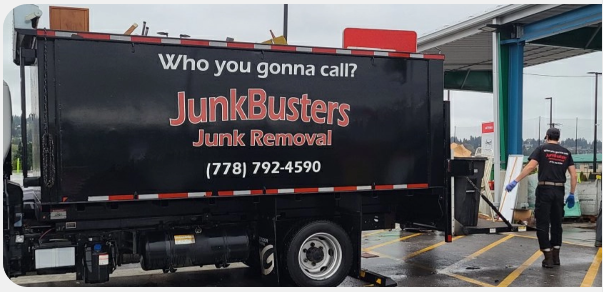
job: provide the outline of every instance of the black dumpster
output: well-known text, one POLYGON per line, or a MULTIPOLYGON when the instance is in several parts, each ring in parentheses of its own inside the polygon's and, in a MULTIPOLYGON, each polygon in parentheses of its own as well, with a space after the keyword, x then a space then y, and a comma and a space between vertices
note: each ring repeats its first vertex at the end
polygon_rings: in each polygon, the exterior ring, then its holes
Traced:
POLYGON ((482 157, 460 157, 455 159, 455 165, 465 169, 464 173, 468 176, 454 176, 454 215, 456 220, 464 226, 476 226, 478 221, 479 206, 480 200, 480 193, 482 180, 484 173, 485 163, 488 158, 482 157), (467 180, 468 177, 478 189, 476 190, 467 180))

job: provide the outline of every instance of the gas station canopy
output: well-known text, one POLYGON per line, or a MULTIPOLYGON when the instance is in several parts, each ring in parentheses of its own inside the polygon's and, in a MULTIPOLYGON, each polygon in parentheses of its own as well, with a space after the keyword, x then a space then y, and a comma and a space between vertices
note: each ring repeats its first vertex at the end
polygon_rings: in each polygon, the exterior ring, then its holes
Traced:
POLYGON ((427 54, 442 54, 446 55, 445 66, 445 89, 492 92, 492 45, 493 41, 492 32, 500 32, 500 44, 504 46, 506 38, 523 43, 523 66, 527 67, 598 51, 601 51, 601 5, 564 5, 560 4, 540 5, 519 4, 521 5, 506 5, 472 18, 418 38, 418 51, 427 54))

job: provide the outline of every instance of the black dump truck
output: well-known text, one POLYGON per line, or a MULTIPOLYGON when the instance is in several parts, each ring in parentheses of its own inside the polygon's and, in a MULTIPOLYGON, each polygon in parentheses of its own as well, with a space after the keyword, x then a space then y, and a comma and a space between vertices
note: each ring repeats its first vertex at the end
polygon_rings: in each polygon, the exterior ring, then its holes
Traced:
POLYGON ((448 105, 443 99, 443 56, 372 50, 327 48, 58 31, 33 29, 14 29, 14 64, 21 66, 22 102, 25 107, 25 66, 30 68, 32 139, 23 134, 23 145, 32 142, 33 166, 24 166, 23 186, 10 181, 10 155, 5 154, 4 199, 4 270, 9 277, 38 273, 75 273, 76 279, 91 283, 105 282, 120 265, 139 262, 143 270, 175 271, 178 267, 212 265, 219 268, 242 261, 268 285, 336 286, 348 275, 383 285, 389 279, 361 268, 361 231, 394 228, 396 223, 444 231, 442 241, 452 241, 449 159, 450 155, 448 105))

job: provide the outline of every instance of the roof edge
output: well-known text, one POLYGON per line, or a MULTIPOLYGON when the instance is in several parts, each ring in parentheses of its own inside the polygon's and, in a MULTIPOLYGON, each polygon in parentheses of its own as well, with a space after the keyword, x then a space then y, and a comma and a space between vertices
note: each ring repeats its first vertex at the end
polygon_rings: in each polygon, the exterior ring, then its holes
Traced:
POLYGON ((431 41, 431 40, 451 34, 455 33, 462 30, 486 23, 490 23, 493 18, 499 17, 505 14, 519 10, 534 5, 526 4, 510 4, 503 6, 487 12, 478 16, 474 17, 468 19, 434 32, 418 38, 418 43, 431 41))
POLYGON ((539 4, 510 4, 498 8, 475 17, 466 20, 445 28, 418 38, 417 43, 418 47, 420 47, 419 51, 424 51, 436 47, 442 38, 450 38, 457 35, 459 39, 473 34, 480 33, 479 28, 487 24, 492 22, 492 19, 499 18, 499 23, 502 24, 512 22, 530 15, 551 9, 563 4, 547 4, 543 5, 539 4), (433 45, 429 43, 434 43, 433 45))

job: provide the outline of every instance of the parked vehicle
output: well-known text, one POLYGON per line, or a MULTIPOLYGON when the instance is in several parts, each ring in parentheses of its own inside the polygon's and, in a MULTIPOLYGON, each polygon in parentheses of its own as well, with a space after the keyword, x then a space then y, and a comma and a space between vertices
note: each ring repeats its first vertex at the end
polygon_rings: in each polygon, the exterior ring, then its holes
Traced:
MULTIPOLYGON (((233 262, 245 262, 271 286, 289 282, 303 286, 335 286, 349 275, 371 281, 384 278, 361 269, 361 231, 416 225, 445 231, 443 240, 451 241, 450 189, 447 165, 450 154, 448 106, 443 99, 443 56, 410 53, 309 47, 44 30, 15 28, 15 65, 31 68, 31 116, 34 120, 32 172, 24 168, 24 188, 4 177, 4 270, 11 277, 29 274, 76 272, 76 278, 92 284, 108 281, 110 274, 122 264, 139 262, 144 270, 176 271, 178 267, 212 265, 226 267, 233 262)), ((12 118, 4 113, 5 124, 12 118)), ((11 160, 5 151, 5 164, 11 160)))

